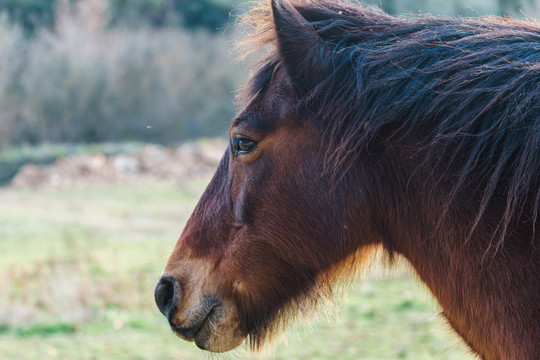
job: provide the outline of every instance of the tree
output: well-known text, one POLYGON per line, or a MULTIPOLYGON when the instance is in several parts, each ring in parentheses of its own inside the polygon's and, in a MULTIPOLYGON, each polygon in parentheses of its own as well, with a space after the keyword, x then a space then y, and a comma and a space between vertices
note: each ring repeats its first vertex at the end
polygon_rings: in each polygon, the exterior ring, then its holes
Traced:
POLYGON ((178 25, 189 29, 204 28, 214 32, 224 27, 229 19, 229 13, 233 7, 233 1, 219 3, 213 0, 109 0, 110 8, 112 15, 112 25, 123 24, 139 24, 142 22, 146 22, 154 27, 161 27, 171 25, 178 25))
POLYGON ((55 20, 55 11, 57 3, 57 0, 0 0, 0 12, 7 12, 12 23, 16 23, 21 25, 27 34, 31 34, 37 29, 43 27, 51 28, 54 24, 55 20))

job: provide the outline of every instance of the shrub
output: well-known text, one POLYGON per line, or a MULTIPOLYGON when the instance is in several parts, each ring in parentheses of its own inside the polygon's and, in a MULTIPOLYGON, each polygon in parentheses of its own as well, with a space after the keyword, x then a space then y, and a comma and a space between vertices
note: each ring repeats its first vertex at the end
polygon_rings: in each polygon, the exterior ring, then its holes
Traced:
POLYGON ((240 1, 228 0, 216 1, 218 0, 151 0, 110 0, 108 1, 112 19, 111 24, 132 24, 139 25, 142 23, 146 23, 154 27, 161 27, 173 25, 180 26, 190 29, 194 29, 203 28, 213 32, 219 31, 225 27, 230 18, 229 14, 236 3, 240 3, 240 1))
POLYGON ((117 28, 106 31, 93 31, 74 18, 73 21, 63 21, 56 34, 44 30, 31 39, 25 39, 20 29, 7 25, 5 21, 0 25, 0 87, 0 146, 24 143, 138 140, 165 143, 172 143, 195 137, 223 135, 234 112, 234 91, 245 77, 242 67, 232 61, 229 52, 230 35, 215 36, 204 31, 190 32, 178 29, 129 29, 117 28))
POLYGON ((55 11, 58 0, 0 0, 0 12, 6 13, 12 23, 18 24, 23 28, 26 33, 32 33, 37 29, 43 27, 50 28, 53 26, 55 19, 55 11))

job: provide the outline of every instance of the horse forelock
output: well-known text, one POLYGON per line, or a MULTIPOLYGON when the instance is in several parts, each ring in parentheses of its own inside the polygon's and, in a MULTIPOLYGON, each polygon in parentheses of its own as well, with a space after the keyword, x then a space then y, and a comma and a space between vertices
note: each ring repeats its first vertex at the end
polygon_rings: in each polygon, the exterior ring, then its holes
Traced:
MULTIPOLYGON (((320 51, 311 51, 311 61, 328 70, 305 95, 303 106, 315 115, 325 131, 328 167, 339 176, 375 144, 391 146, 407 136, 415 138, 420 166, 432 167, 433 183, 452 182, 446 198, 441 217, 449 213, 460 196, 469 196, 468 191, 479 191, 475 218, 470 224, 469 238, 485 216, 496 195, 503 208, 490 223, 495 223, 492 238, 495 248, 501 246, 512 230, 512 224, 525 222, 531 225, 532 242, 537 241, 538 214, 540 199, 540 26, 534 23, 493 17, 474 19, 429 17, 393 17, 366 5, 337 0, 292 2, 296 9, 311 25, 320 38, 320 51)), ((273 76, 282 66, 271 6, 264 0, 244 17, 242 26, 249 34, 243 44, 246 55, 261 47, 265 49, 254 75, 239 96, 239 104, 255 98, 272 80, 273 76)), ((295 17, 289 17, 291 22, 298 21, 295 17)))

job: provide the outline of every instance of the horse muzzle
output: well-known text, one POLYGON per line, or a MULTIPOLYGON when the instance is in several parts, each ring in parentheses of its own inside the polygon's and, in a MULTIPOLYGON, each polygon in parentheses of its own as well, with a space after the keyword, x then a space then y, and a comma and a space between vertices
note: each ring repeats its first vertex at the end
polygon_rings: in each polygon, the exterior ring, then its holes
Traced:
POLYGON ((162 314, 166 317, 173 332, 179 337, 187 341, 194 341, 199 348, 214 352, 223 352, 231 350, 242 344, 246 337, 240 329, 236 308, 232 303, 220 299, 215 295, 205 296, 201 294, 208 293, 208 289, 204 289, 204 282, 185 281, 181 284, 177 276, 165 272, 157 285, 154 294, 156 303, 162 314))

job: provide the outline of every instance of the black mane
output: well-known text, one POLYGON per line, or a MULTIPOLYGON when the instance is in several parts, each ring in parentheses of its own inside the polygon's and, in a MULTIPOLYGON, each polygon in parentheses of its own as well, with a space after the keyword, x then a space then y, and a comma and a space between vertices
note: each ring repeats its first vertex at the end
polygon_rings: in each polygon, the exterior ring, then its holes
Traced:
MULTIPOLYGON (((448 209, 459 194, 472 183, 481 194, 476 216, 471 223, 471 234, 478 225, 494 196, 504 199, 494 236, 499 239, 497 246, 502 244, 514 224, 525 223, 532 226, 532 237, 535 242, 540 198, 540 25, 533 23, 493 17, 478 19, 427 17, 392 17, 373 7, 339 0, 302 2, 294 7, 319 35, 319 46, 308 61, 324 71, 304 96, 303 106, 323 120, 330 142, 329 163, 337 167, 345 166, 370 148, 375 139, 389 144, 408 135, 417 136, 422 164, 433 164, 434 172, 454 184, 446 202, 448 209)), ((250 99, 264 88, 281 65, 278 51, 273 50, 243 93, 243 99, 250 99)), ((257 23, 250 42, 275 45, 275 34, 269 14, 254 9, 246 22, 257 23)), ((290 16, 291 28, 298 18, 290 16)))

